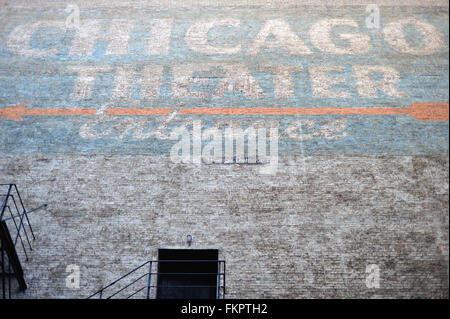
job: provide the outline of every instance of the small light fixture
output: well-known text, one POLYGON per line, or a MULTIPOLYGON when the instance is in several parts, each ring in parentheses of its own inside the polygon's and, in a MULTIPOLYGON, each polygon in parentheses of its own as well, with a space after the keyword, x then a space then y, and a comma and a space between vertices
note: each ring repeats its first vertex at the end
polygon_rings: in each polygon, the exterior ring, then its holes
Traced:
POLYGON ((186 241, 189 246, 192 244, 193 240, 193 236, 189 234, 186 236, 186 241))

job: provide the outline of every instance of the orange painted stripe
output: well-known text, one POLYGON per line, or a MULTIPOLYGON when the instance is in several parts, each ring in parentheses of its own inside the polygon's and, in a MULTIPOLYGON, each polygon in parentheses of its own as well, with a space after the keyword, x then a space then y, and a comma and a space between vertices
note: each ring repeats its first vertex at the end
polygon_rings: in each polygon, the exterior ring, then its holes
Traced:
POLYGON ((9 107, 5 107, 0 109, 0 117, 3 117, 14 120, 23 121, 22 116, 45 115, 93 115, 96 113, 96 109, 92 108, 93 109, 73 109, 57 108, 53 109, 47 108, 38 109, 26 108, 26 104, 21 104, 23 105, 18 105, 9 107))
POLYGON ((374 114, 379 115, 386 114, 390 115, 395 114, 405 114, 406 112, 404 108, 186 108, 181 110, 179 114, 185 115, 190 114, 203 114, 218 115, 231 114, 244 115, 248 114, 250 115, 254 114, 277 115, 294 115, 298 114, 313 115, 338 114, 348 115, 363 114, 374 114))
MULTIPOLYGON (((420 121, 449 121, 449 102, 422 102, 420 103, 414 103, 405 108, 207 108, 185 108, 179 111, 179 115, 253 115, 257 114, 268 115, 295 115, 299 114, 306 115, 391 115, 406 114, 420 121)), ((37 109, 25 108, 25 104, 0 108, 0 117, 22 121, 21 116, 38 115, 95 115, 97 111, 93 108, 89 109, 71 109, 59 108, 51 109, 41 108, 37 109)), ((167 115, 171 113, 172 108, 112 108, 105 111, 109 115, 167 115)))
POLYGON ((422 102, 420 103, 414 103, 409 106, 406 110, 408 115, 420 121, 449 121, 449 102, 422 102))
POLYGON ((171 109, 169 108, 110 108, 112 109, 107 109, 106 113, 109 115, 166 115, 170 113, 171 109))
POLYGON ((48 109, 43 108, 41 109, 29 109, 25 108, 20 111, 20 114, 24 116, 39 115, 54 115, 52 116, 61 115, 93 115, 96 113, 96 109, 92 108, 93 109, 66 109, 62 108, 48 109))
POLYGON ((428 103, 414 103, 405 108, 185 108, 181 110, 179 114, 184 115, 192 114, 199 115, 250 115, 260 114, 267 115, 295 115, 299 114, 304 115, 391 115, 406 114, 420 121, 449 121, 449 102, 430 102, 428 103))

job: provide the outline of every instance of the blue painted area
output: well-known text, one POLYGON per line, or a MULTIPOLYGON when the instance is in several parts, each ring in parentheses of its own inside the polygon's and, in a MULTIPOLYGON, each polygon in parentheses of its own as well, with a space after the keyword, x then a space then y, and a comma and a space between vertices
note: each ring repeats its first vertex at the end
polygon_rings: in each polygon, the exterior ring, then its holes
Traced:
MULTIPOLYGON (((347 128, 339 131, 332 135, 340 135, 345 132, 347 136, 337 139, 329 139, 319 136, 301 141, 287 137, 281 137, 279 141, 279 154, 301 155, 338 154, 376 154, 409 155, 443 154, 448 153, 448 122, 418 122, 406 116, 377 116, 373 117, 361 116, 291 116, 287 121, 286 116, 271 116, 270 119, 280 121, 279 134, 283 133, 291 122, 301 120, 310 120, 314 122, 314 127, 302 129, 301 133, 306 135, 316 132, 326 124, 333 120, 339 119, 347 121, 347 128)), ((148 138, 139 139, 132 137, 136 129, 132 129, 119 139, 122 129, 116 128, 104 137, 96 139, 85 139, 78 134, 79 128, 93 117, 80 116, 69 120, 56 120, 50 117, 31 117, 27 118, 26 122, 16 122, 10 121, 3 123, 0 150, 4 154, 61 153, 74 154, 168 154, 176 140, 148 138), (31 125, 34 129, 30 132, 31 125)), ((242 128, 246 128, 256 120, 268 120, 263 116, 228 116, 233 121, 241 120, 242 128)), ((224 118, 221 116, 211 116, 207 118, 200 116, 190 116, 182 118, 201 119, 205 130, 224 118)), ((119 119, 113 118, 95 126, 95 133, 101 133, 128 117, 123 117, 119 119)), ((160 123, 151 118, 146 125, 144 132, 153 132, 160 123)), ((167 132, 171 132, 174 128, 182 125, 181 120, 175 120, 168 128, 167 132)))
MULTIPOLYGON (((42 57, 21 57, 10 52, 7 47, 8 34, 18 25, 47 18, 45 12, 24 12, 8 16, 0 32, 0 107, 26 103, 31 108, 97 108, 110 101, 116 67, 131 64, 137 67, 154 64, 163 65, 164 71, 158 99, 140 101, 139 107, 174 107, 180 100, 188 107, 404 107, 416 102, 449 101, 448 14, 435 9, 393 8, 382 14, 382 26, 396 18, 413 16, 434 25, 444 36, 445 44, 437 53, 427 56, 413 56, 399 53, 385 42, 381 30, 367 30, 364 24, 365 12, 363 8, 350 8, 334 11, 319 8, 308 11, 280 11, 276 13, 262 10, 224 12, 220 15, 241 20, 241 28, 223 27, 214 28, 207 34, 211 45, 224 46, 242 45, 242 52, 232 55, 205 55, 191 51, 183 39, 189 26, 200 19, 216 19, 219 13, 214 10, 201 10, 188 13, 175 11, 159 13, 157 17, 151 12, 141 12, 137 15, 129 44, 129 54, 105 56, 106 42, 98 41, 91 55, 78 57, 69 55, 74 31, 53 29, 37 31, 30 40, 30 46, 37 49, 58 48, 57 55, 42 57), (221 70, 211 69, 213 75, 205 85, 193 85, 191 90, 208 90, 209 96, 206 100, 192 99, 175 100, 171 96, 172 66, 183 64, 205 64, 238 63, 247 66, 267 96, 263 99, 248 99, 237 93, 227 93, 222 99, 212 97, 220 81, 221 70), (373 47, 366 55, 335 55, 323 53, 312 45, 309 35, 310 25, 326 17, 351 18, 359 23, 359 31, 345 27, 335 28, 333 38, 337 45, 346 45, 345 41, 339 40, 337 34, 341 32, 360 32, 370 35, 373 47), (284 19, 314 53, 309 56, 289 55, 281 49, 262 49, 256 57, 249 57, 245 53, 265 21, 274 18, 284 19), (401 73, 400 89, 407 93, 407 98, 391 98, 380 92, 377 98, 363 99, 358 97, 352 69, 353 65, 389 65, 401 73), (312 66, 343 66, 343 72, 329 76, 344 77, 344 85, 335 86, 333 90, 349 92, 350 97, 343 99, 321 99, 313 96, 308 69, 312 66), (76 65, 110 65, 113 72, 97 75, 91 98, 87 100, 73 100, 71 96, 77 76, 67 71, 67 67, 76 65), (152 56, 145 55, 150 19, 172 17, 174 22, 168 55, 152 56), (305 71, 293 75, 294 98, 278 100, 274 94, 273 76, 259 68, 268 65, 301 65, 305 71)), ((224 119, 241 119, 244 127, 256 120, 278 120, 281 132, 298 119, 313 120, 318 127, 332 120, 341 119, 346 121, 346 136, 338 139, 318 137, 300 142, 286 136, 280 138, 280 154, 397 154, 401 155, 430 154, 448 154, 448 122, 421 122, 405 116, 284 116, 187 116, 183 118, 201 118, 207 126, 224 119)), ((63 117, 29 116, 22 123, 0 118, 0 152, 13 154, 36 153, 84 154, 167 154, 174 142, 152 138, 142 140, 134 138, 132 132, 119 139, 115 133, 93 140, 83 138, 79 135, 80 127, 93 118, 88 116, 63 117)), ((120 12, 109 12, 106 18, 104 12, 92 10, 81 13, 82 19, 102 19, 105 33, 112 18, 124 18, 120 12)), ((411 44, 420 46, 421 40, 416 30, 406 28, 405 32, 411 44)), ((50 20, 64 21, 66 14, 62 11, 52 13, 50 20)), ((139 101, 140 87, 133 84, 130 97, 139 101)), ((149 130, 155 129, 158 123, 149 117, 149 130)))

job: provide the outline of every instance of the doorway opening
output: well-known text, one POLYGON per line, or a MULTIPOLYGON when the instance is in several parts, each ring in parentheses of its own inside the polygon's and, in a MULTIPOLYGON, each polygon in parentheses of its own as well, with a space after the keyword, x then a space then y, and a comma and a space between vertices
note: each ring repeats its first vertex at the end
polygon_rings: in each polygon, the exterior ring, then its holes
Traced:
POLYGON ((160 299, 213 299, 220 298, 221 292, 221 277, 223 269, 221 271, 221 261, 218 260, 218 250, 214 249, 158 249, 158 261, 157 298, 160 299))

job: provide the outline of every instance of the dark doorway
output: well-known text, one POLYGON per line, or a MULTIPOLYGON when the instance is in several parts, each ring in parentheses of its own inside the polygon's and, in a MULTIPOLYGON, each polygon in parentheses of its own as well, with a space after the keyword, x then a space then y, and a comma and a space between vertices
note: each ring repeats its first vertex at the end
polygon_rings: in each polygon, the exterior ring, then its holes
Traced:
POLYGON ((218 254, 218 250, 214 250, 210 249, 206 250, 178 249, 159 249, 158 254, 158 271, 157 294, 157 299, 215 299, 217 294, 218 254))

